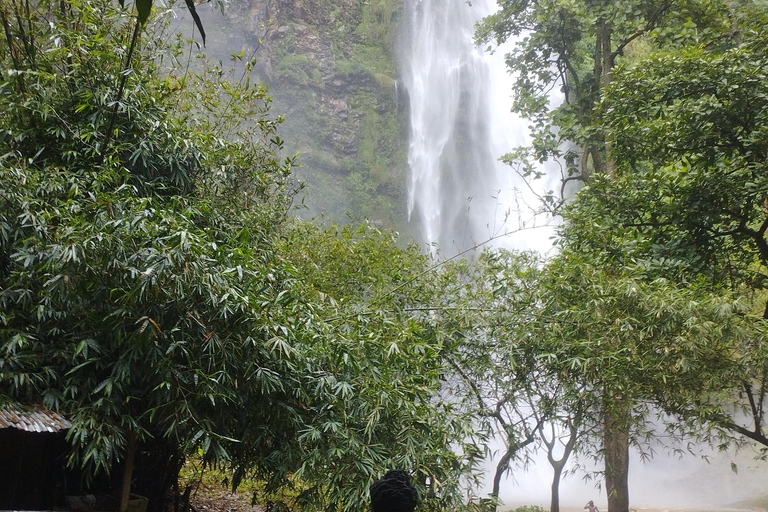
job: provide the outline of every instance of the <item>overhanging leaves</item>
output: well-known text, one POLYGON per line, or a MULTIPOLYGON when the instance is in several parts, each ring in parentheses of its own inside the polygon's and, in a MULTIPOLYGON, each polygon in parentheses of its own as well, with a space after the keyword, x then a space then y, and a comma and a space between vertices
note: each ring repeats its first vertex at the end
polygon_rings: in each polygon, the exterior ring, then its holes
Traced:
POLYGON ((185 0, 185 2, 191 15, 192 15, 195 24, 200 32, 203 43, 204 46, 205 44, 206 35, 200 18, 196 10, 194 0, 185 0))

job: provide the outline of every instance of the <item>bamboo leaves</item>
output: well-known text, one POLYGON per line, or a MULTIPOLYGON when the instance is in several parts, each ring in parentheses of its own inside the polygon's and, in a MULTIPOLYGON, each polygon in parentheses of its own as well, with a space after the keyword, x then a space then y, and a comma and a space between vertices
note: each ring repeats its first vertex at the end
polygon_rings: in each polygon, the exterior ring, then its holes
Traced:
MULTIPOLYGON (((153 1, 151 0, 135 0, 136 7, 137 13, 137 20, 140 25, 144 25, 147 21, 151 12, 153 1)), ((123 6, 123 2, 121 0, 121 6, 123 6)))
POLYGON ((206 35, 203 27, 202 22, 196 10, 195 4, 194 0, 185 0, 186 5, 189 11, 193 18, 195 24, 200 32, 203 43, 204 46, 205 44, 206 35))

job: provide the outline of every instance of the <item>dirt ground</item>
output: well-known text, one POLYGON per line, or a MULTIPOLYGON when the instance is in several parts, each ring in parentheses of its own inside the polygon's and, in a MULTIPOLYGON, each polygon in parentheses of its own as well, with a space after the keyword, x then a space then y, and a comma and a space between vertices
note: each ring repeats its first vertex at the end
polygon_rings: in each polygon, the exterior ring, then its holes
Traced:
POLYGON ((190 499, 191 504, 197 512, 263 512, 264 508, 260 506, 255 506, 251 505, 250 496, 234 494, 220 486, 215 486, 202 484, 198 490, 190 499))
MULTIPOLYGON (((264 512, 264 508, 260 506, 252 506, 248 497, 236 495, 220 487, 208 486, 202 486, 191 500, 192 504, 197 512, 264 512)), ((722 509, 723 508, 685 509, 672 508, 668 509, 654 508, 631 508, 630 512, 768 512, 765 508, 758 507, 756 508, 722 509)), ((560 512, 584 512, 584 510, 576 507, 563 507, 560 512)))
MULTIPOLYGON (((206 484, 204 483, 190 499, 191 503, 197 512, 264 512, 264 507, 257 505, 251 505, 251 496, 243 493, 239 495, 233 493, 219 485, 206 484)), ((675 508, 664 509, 660 508, 630 508, 630 512, 768 512, 762 501, 755 506, 747 506, 727 509, 720 507, 691 509, 675 508)), ((560 512, 585 512, 581 507, 562 507, 560 512)), ((510 510, 515 509, 514 505, 510 510)))

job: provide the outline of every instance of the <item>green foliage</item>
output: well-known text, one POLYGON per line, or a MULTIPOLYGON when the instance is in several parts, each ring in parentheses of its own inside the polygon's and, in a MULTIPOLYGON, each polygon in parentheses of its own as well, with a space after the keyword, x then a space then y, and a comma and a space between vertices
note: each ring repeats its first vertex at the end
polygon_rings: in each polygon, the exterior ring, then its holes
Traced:
POLYGON ((766 73, 762 34, 747 44, 723 54, 704 53, 700 48, 661 54, 617 71, 613 85, 607 90, 605 119, 612 135, 617 171, 615 179, 596 179, 565 212, 569 221, 561 233, 569 245, 582 252, 591 252, 601 264, 643 266, 647 275, 662 275, 677 280, 694 280, 704 274, 714 286, 748 287, 757 291, 765 287, 764 202, 766 191, 762 169, 766 151, 762 126, 766 113, 764 77, 766 73))
POLYGON ((501 452, 493 480, 491 499, 498 500, 502 476, 516 468, 523 468, 532 463, 532 454, 541 446, 539 428, 565 419, 568 413, 583 409, 579 396, 559 376, 558 370, 552 371, 541 357, 543 349, 539 321, 544 261, 535 254, 500 251, 484 251, 473 263, 457 262, 444 271, 437 286, 443 292, 441 306, 434 313, 449 347, 446 355, 453 367, 449 381, 451 392, 461 407, 477 416, 475 436, 482 444, 491 436, 504 441, 505 450, 501 452))
POLYGON ((139 24, 145 24, 147 21, 151 12, 152 6, 152 0, 136 0, 137 19, 139 24))
MULTIPOLYGON (((124 449, 127 432, 174 439, 183 449, 200 444, 209 457, 224 455, 223 440, 234 432, 228 411, 243 399, 233 383, 248 381, 253 361, 273 361, 280 368, 284 359, 267 343, 282 320, 268 308, 284 292, 279 265, 268 275, 263 269, 271 267, 269 252, 262 252, 263 266, 258 269, 250 242, 267 238, 279 210, 285 211, 283 185, 291 164, 282 165, 268 146, 253 148, 253 142, 230 143, 223 132, 196 133, 182 121, 179 112, 200 107, 185 91, 168 88, 171 81, 159 81, 148 55, 128 77, 125 95, 118 106, 112 139, 105 132, 127 32, 118 30, 125 15, 106 2, 76 6, 77 17, 66 10, 25 12, 31 31, 10 34, 3 42, 4 73, 0 96, 5 114, 0 131, 3 193, 2 224, 3 304, 2 390, 7 398, 38 401, 69 414, 74 424, 68 435, 73 445, 71 460, 93 472, 108 470, 124 449), (238 188, 239 195, 222 201, 208 191, 238 188), (18 48, 41 45, 21 58, 18 48), (216 208, 225 201, 230 208, 216 208)), ((262 103, 263 91, 257 88, 239 99, 262 103)), ((272 123, 264 119, 262 135, 269 137, 272 123)), ((228 90, 224 82, 210 85, 220 93, 228 90)))
POLYGON ((759 367, 761 330, 755 327, 750 301, 726 292, 714 294, 705 282, 674 283, 637 266, 604 264, 590 261, 589 251, 577 252, 568 247, 548 262, 526 253, 486 252, 473 265, 459 265, 459 276, 437 284, 446 291, 446 307, 438 309, 439 321, 452 349, 446 354, 454 364, 454 375, 449 384, 465 406, 479 415, 478 432, 495 432, 507 441, 507 460, 498 466, 500 472, 526 464, 540 440, 536 425, 558 423, 578 430, 576 454, 582 458, 602 459, 603 416, 630 412, 623 427, 630 430, 635 444, 641 445, 655 434, 649 415, 652 404, 680 411, 684 405, 721 400, 741 372, 759 367))
POLYGON ((755 288, 763 288, 766 277, 763 270, 768 260, 768 248, 765 244, 766 215, 764 201, 768 188, 765 178, 764 164, 768 151, 764 126, 768 112, 766 81, 768 66, 764 53, 765 36, 759 35, 740 48, 721 54, 706 53, 698 49, 655 56, 617 74, 616 84, 608 91, 606 120, 613 134, 615 153, 621 175, 617 183, 600 185, 600 190, 621 189, 620 200, 624 204, 609 206, 618 213, 614 221, 644 237, 657 258, 662 257, 679 260, 696 271, 710 276, 717 282, 746 283, 755 288))
POLYGON ((451 402, 438 398, 445 372, 443 353, 445 347, 430 325, 421 321, 423 304, 429 302, 433 292, 428 282, 417 279, 428 270, 430 261, 414 247, 398 248, 392 234, 382 232, 369 226, 322 229, 303 223, 296 223, 287 242, 286 255, 295 265, 304 288, 302 296, 308 299, 315 297, 314 313, 326 320, 312 346, 308 369, 333 368, 333 374, 316 387, 306 403, 316 419, 300 433, 300 444, 307 454, 294 476, 306 483, 317 483, 301 489, 299 503, 317 493, 346 511, 367 506, 367 488, 384 467, 410 467, 424 498, 422 506, 428 509, 442 509, 455 503, 459 494, 459 481, 477 461, 465 454, 475 453, 469 437, 470 426, 458 413, 451 402), (462 457, 450 449, 450 444, 459 442, 466 448, 462 457), (331 463, 339 472, 327 475, 331 463), (423 486, 428 479, 431 483, 430 492, 423 486))
MULTIPOLYGON (((548 262, 527 263, 519 256, 484 256, 465 278, 469 284, 481 280, 489 286, 470 284, 459 293, 478 308, 457 322, 463 359, 462 375, 477 386, 489 378, 498 396, 478 396, 477 402, 504 405, 493 410, 513 419, 503 408, 530 402, 532 410, 582 419, 581 430, 631 433, 635 443, 652 433, 645 426, 650 403, 674 415, 664 419, 671 431, 726 445, 738 435, 767 446, 763 413, 768 395, 764 334, 766 244, 765 171, 765 2, 581 2, 500 0, 500 10, 478 25, 477 40, 483 43, 516 40, 506 60, 515 77, 516 110, 531 119, 532 146, 515 150, 502 159, 535 176, 533 161, 559 156, 569 172, 566 180, 581 179, 587 185, 561 209, 560 254, 548 262), (564 102, 552 109, 550 92, 559 86, 564 102), (530 376, 537 376, 552 386, 530 386, 530 376)), ((614 471, 622 464, 606 435, 603 443, 587 436, 614 471)), ((530 429, 531 419, 519 417, 511 447, 530 429)))
POLYGON ((0 92, 0 260, 0 399, 43 403, 70 418, 71 462, 92 474, 111 471, 123 458, 128 438, 134 434, 141 443, 164 442, 175 455, 200 454, 208 464, 230 463, 238 482, 246 474, 266 481, 265 492, 273 496, 291 488, 299 508, 351 510, 364 506, 368 485, 390 467, 411 470, 426 496, 425 481, 433 486, 426 508, 439 508, 457 500, 459 479, 471 461, 452 452, 451 443, 466 436, 467 424, 439 399, 443 373, 442 343, 416 311, 431 293, 428 287, 411 285, 429 262, 413 248, 399 249, 392 236, 372 229, 327 231, 289 218, 291 159, 280 160, 279 119, 269 118, 267 87, 209 68, 198 76, 178 65, 178 51, 150 38, 138 48, 126 75, 122 69, 131 25, 129 16, 107 2, 73 2, 62 9, 44 6, 30 12, 21 1, 0 12, 13 28, 0 43, 3 71, 0 92), (116 102, 115 89, 125 75, 124 95, 116 102))
POLYGON ((679 44, 703 41, 715 41, 723 47, 733 43, 731 25, 738 23, 730 17, 726 3, 717 1, 689 2, 630 1, 614 2, 576 2, 555 0, 537 1, 499 0, 500 10, 483 20, 477 30, 477 41, 484 44, 494 41, 500 43, 515 38, 514 46, 506 58, 510 70, 517 77, 514 87, 514 110, 531 119, 532 146, 509 154, 506 158, 509 162, 543 160, 552 157, 561 157, 568 168, 568 175, 587 180, 593 172, 603 172, 609 168, 612 156, 606 153, 605 132, 599 103, 603 87, 610 83, 613 69, 639 39, 658 45, 679 44), (552 90, 559 91, 563 100, 557 107, 550 104, 552 90), (689 31, 680 31, 681 26, 690 27, 689 31))
POLYGON ((550 273, 543 285, 552 296, 544 302, 547 308, 543 313, 547 325, 549 353, 566 363, 564 370, 583 379, 602 393, 622 395, 628 393, 634 397, 652 397, 655 389, 660 393, 675 391, 675 383, 706 376, 702 368, 722 362, 739 333, 730 331, 739 322, 735 313, 741 306, 726 294, 714 296, 694 285, 682 287, 661 278, 645 281, 637 278, 639 273, 631 267, 615 274, 584 265, 580 259, 566 253, 548 267, 550 273))
POLYGON ((542 507, 535 505, 524 505, 526 506, 521 506, 514 509, 514 512, 544 512, 544 509, 542 507))
POLYGON ((767 445, 761 408, 766 399, 763 329, 766 277, 764 164, 766 152, 763 128, 766 111, 764 32, 760 25, 753 29, 745 22, 741 27, 742 46, 721 52, 692 48, 660 53, 618 70, 604 100, 606 124, 612 135, 617 174, 615 179, 595 179, 566 210, 567 225, 563 229, 565 245, 592 258, 597 264, 617 269, 632 268, 639 280, 671 279, 680 286, 704 286, 717 296, 737 295, 747 311, 763 318, 752 318, 736 348, 722 354, 721 367, 691 358, 710 380, 664 395, 660 402, 685 418, 720 428, 767 445), (752 419, 749 425, 737 419, 744 414, 752 419))

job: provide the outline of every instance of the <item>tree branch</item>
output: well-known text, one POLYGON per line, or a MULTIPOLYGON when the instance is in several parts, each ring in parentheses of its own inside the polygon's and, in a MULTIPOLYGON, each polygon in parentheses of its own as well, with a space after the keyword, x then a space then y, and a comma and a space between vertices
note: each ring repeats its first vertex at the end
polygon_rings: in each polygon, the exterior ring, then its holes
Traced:
POLYGON ((617 56, 622 55, 625 47, 635 39, 654 29, 659 19, 664 12, 669 9, 671 2, 667 0, 659 8, 651 17, 643 28, 640 29, 623 40, 610 55, 610 61, 613 62, 617 56))
POLYGON ((723 415, 717 415, 713 414, 705 416, 705 419, 719 426, 724 429, 736 432, 768 448, 768 438, 762 432, 762 428, 756 428, 754 432, 736 423, 730 418, 723 415))

